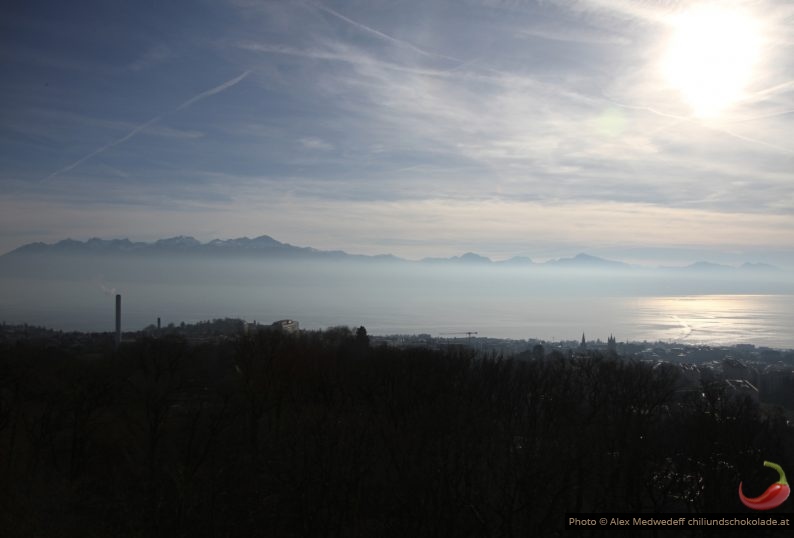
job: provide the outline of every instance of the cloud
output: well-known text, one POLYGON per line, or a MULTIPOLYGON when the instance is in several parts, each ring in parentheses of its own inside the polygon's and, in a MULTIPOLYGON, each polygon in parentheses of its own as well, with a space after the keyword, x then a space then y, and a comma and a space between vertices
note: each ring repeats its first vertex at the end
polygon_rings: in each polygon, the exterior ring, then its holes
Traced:
MULTIPOLYGON (((129 122, 108 119, 92 115, 86 115, 60 109, 47 109, 38 107, 20 111, 11 111, 5 123, 6 128, 21 136, 50 140, 54 143, 63 144, 74 136, 74 130, 85 128, 129 132, 138 126, 129 122)), ((146 130, 147 134, 167 139, 197 139, 204 136, 204 132, 191 129, 181 129, 153 124, 146 130)))
POLYGON ((135 60, 127 65, 126 69, 130 71, 141 71, 166 62, 176 57, 176 54, 166 46, 161 44, 150 48, 135 60))
POLYGON ((191 106, 197 102, 206 98, 224 91, 236 85, 250 75, 252 71, 251 70, 247 70, 240 75, 215 87, 201 93, 189 99, 174 109, 174 112, 182 110, 191 106))
POLYGON ((376 64, 382 68, 397 72, 410 73, 427 76, 451 78, 456 77, 478 78, 495 80, 496 72, 475 74, 470 72, 458 70, 461 66, 445 69, 438 69, 422 66, 401 64, 382 59, 361 49, 339 41, 324 41, 325 48, 309 48, 303 49, 281 44, 265 43, 250 41, 237 42, 235 46, 241 49, 249 51, 283 55, 316 60, 322 60, 345 63, 353 65, 376 64))
POLYGON ((109 149, 125 142, 133 137, 141 131, 158 122, 162 116, 157 116, 137 126, 124 136, 105 145, 95 150, 74 162, 52 173, 43 179, 46 181, 75 168, 84 162, 108 150, 109 149))
MULTIPOLYGON (((793 212, 791 174, 791 67, 782 18, 775 27, 775 47, 760 68, 747 99, 717 121, 695 120, 677 93, 665 85, 656 68, 669 30, 665 19, 685 3, 661 0, 481 1, 407 4, 316 4, 239 1, 224 4, 224 17, 192 18, 200 43, 180 46, 180 60, 165 80, 162 69, 148 69, 147 60, 163 59, 157 45, 101 82, 63 80, 56 102, 51 88, 36 90, 26 102, 20 96, 38 82, 18 77, 14 80, 16 111, 2 133, 11 143, 0 180, 12 199, 36 198, 57 207, 82 205, 88 215, 108 215, 123 205, 124 225, 132 226, 136 210, 146 234, 169 235, 201 225, 197 216, 212 222, 219 235, 251 235, 257 229, 304 245, 373 248, 383 236, 397 242, 427 237, 427 255, 472 236, 481 244, 529 241, 530 236, 566 245, 624 240, 633 227, 649 242, 724 244, 723 224, 747 245, 751 237, 776 238, 775 225, 790 234, 790 221, 774 221, 793 212), (162 107, 162 113, 141 124, 100 119, 109 110, 129 113, 152 105, 134 100, 160 98, 174 79, 190 84, 227 65, 252 66, 224 83, 162 107), (247 88, 223 114, 168 117, 245 81, 247 88), (143 133, 157 136, 141 155, 132 155, 137 143, 73 174, 65 173, 143 133), (71 110, 73 117, 38 114, 33 108, 71 110), (44 186, 24 178, 46 176, 67 176, 44 186), (88 151, 72 154, 77 140, 89 140, 88 151), (22 163, 34 149, 39 163, 22 163), (729 224, 733 213, 746 229, 729 224)), ((767 2, 757 3, 767 20, 780 18, 767 2)), ((63 59, 72 61, 80 55, 63 52, 63 59)))
MULTIPOLYGON (((122 137, 102 146, 74 162, 55 171, 44 178, 45 181, 55 177, 71 170, 83 163, 104 152, 129 140, 142 131, 157 123, 162 119, 163 115, 159 115, 135 127, 128 133, 122 137)), ((199 101, 228 89, 239 83, 249 75, 252 71, 245 71, 240 75, 222 84, 201 93, 189 99, 175 108, 171 113, 185 109, 199 101)))
POLYGON ((334 149, 333 145, 319 138, 313 137, 308 137, 306 138, 301 138, 299 141, 303 147, 308 149, 321 150, 329 150, 334 149))
MULTIPOLYGON (((286 193, 211 204, 193 203, 180 208, 99 204, 89 213, 81 205, 48 202, 37 200, 0 201, 0 224, 24 227, 35 223, 37 229, 50 229, 40 240, 62 240, 65 224, 74 237, 92 237, 101 227, 103 237, 154 238, 187 230, 201 240, 268 233, 283 241, 320 248, 343 248, 369 254, 384 253, 383 238, 393 238, 389 250, 398 255, 416 259, 429 255, 458 255, 467 249, 491 256, 502 256, 522 252, 534 257, 555 245, 562 254, 571 255, 584 244, 590 249, 613 248, 691 248, 695 252, 704 245, 725 250, 751 250, 763 249, 790 252, 790 239, 794 233, 794 215, 774 215, 738 212, 729 213, 643 204, 576 202, 541 203, 504 200, 477 201, 432 199, 351 203, 347 201, 297 198, 286 193), (399 238, 415 238, 423 241, 400 244, 399 238)), ((8 250, 20 246, 4 238, 3 246, 8 250)))
MULTIPOLYGON (((788 159, 788 147, 768 141, 753 128, 704 123, 682 113, 670 96, 658 89, 649 68, 615 78, 616 98, 611 98, 609 84, 601 92, 592 87, 592 73, 583 68, 563 77, 537 77, 516 70, 471 64, 457 70, 444 70, 384 60, 365 48, 339 39, 320 37, 322 47, 303 50, 272 44, 245 43, 249 50, 345 63, 345 68, 311 66, 314 86, 334 89, 333 111, 345 117, 345 136, 334 145, 342 152, 352 143, 377 150, 377 161, 361 153, 345 154, 346 177, 367 185, 364 169, 377 176, 377 188, 364 190, 374 196, 398 199, 412 192, 451 198, 487 195, 525 199, 616 200, 629 203, 665 203, 674 206, 738 209, 752 199, 752 211, 769 210, 783 188, 771 165, 788 159), (749 182, 738 181, 741 175, 754 178, 749 182), (630 104, 648 100, 656 105, 630 104)), ((327 189, 328 182, 292 178, 296 191, 316 195, 327 189)), ((331 196, 346 197, 347 186, 337 184, 331 196)), ((349 197, 361 196, 361 188, 351 185, 349 197)), ((613 56, 613 65, 620 65, 620 56, 613 56)), ((611 67, 594 65, 594 71, 611 67)))
POLYGON ((517 37, 532 37, 555 41, 590 44, 623 45, 631 44, 631 40, 626 37, 619 34, 612 34, 584 29, 556 28, 551 28, 547 25, 542 27, 536 27, 524 28, 517 33, 517 37))
POLYGON ((580 12, 601 13, 625 19, 654 23, 663 23, 669 20, 671 13, 682 5, 679 0, 552 0, 557 4, 564 8, 580 12))
POLYGON ((463 60, 426 50, 406 41, 396 38, 350 18, 326 6, 319 4, 308 4, 315 8, 331 15, 365 32, 389 43, 427 57, 454 61, 455 62, 462 62, 463 60))
POLYGON ((789 80, 782 83, 776 84, 774 86, 760 90, 755 91, 748 95, 744 100, 749 102, 765 100, 778 94, 785 94, 794 91, 794 80, 789 80))

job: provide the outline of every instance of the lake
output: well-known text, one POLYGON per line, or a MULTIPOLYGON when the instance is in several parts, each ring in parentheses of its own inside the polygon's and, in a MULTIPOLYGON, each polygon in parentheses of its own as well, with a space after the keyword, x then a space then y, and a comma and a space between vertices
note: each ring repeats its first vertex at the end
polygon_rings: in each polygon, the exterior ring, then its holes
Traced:
POLYGON ((264 278, 257 282, 247 278, 218 278, 214 281, 172 276, 166 283, 134 278, 111 285, 97 277, 70 280, 7 278, 0 280, 0 320, 10 323, 23 322, 65 330, 112 331, 114 326, 114 292, 123 293, 123 330, 138 330, 162 318, 163 325, 233 316, 266 324, 282 318, 298 319, 302 328, 315 329, 336 325, 365 326, 371 334, 408 334, 477 331, 480 336, 520 339, 578 340, 584 331, 588 339, 606 340, 611 333, 620 341, 673 341, 686 343, 725 344, 745 343, 780 348, 794 348, 794 296, 790 294, 675 294, 658 295, 613 289, 595 284, 560 285, 522 284, 526 278, 460 277, 409 277, 379 274, 376 278, 343 271, 333 275, 292 272, 279 278, 264 278))

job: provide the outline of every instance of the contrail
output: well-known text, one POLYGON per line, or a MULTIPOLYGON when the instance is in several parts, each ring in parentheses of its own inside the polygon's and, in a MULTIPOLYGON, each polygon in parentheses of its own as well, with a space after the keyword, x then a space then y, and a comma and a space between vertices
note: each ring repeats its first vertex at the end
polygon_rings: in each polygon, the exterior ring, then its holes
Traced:
MULTIPOLYGON (((594 7, 642 20, 659 23, 667 20, 669 9, 665 11, 663 6, 658 6, 659 2, 652 3, 642 2, 638 2, 635 0, 587 0, 585 3, 594 7)), ((556 2, 564 7, 567 2, 556 2)))
POLYGON ((653 132, 655 133, 682 123, 690 122, 695 123, 704 128, 714 131, 719 132, 743 141, 763 146, 788 154, 794 154, 794 150, 780 146, 758 139, 753 138, 739 134, 725 128, 711 125, 700 121, 695 117, 679 116, 663 112, 647 106, 639 106, 624 104, 609 99, 605 99, 609 102, 616 106, 624 108, 649 112, 662 117, 678 120, 653 132))
MULTIPOLYGON (((52 173, 44 178, 45 181, 70 170, 78 166, 84 162, 106 151, 111 148, 127 141, 136 135, 141 131, 160 121, 165 114, 155 117, 137 126, 124 136, 105 145, 95 150, 74 162, 52 173)), ((169 113, 173 113, 184 109, 205 98, 221 92, 239 83, 251 73, 251 70, 247 70, 237 77, 211 89, 198 94, 178 106, 169 113)))
POLYGON ((174 112, 182 110, 203 99, 221 92, 236 85, 248 76, 251 72, 251 70, 247 70, 237 77, 211 89, 201 93, 188 100, 177 107, 174 112))
POLYGON ((749 96, 744 100, 752 101, 756 101, 767 96, 772 95, 779 93, 784 93, 794 88, 794 80, 789 80, 789 81, 782 83, 776 85, 762 90, 756 91, 749 96))
POLYGON ((661 111, 651 107, 647 106, 624 104, 605 97, 604 100, 615 106, 626 109, 644 111, 663 117, 671 119, 687 121, 691 120, 694 118, 677 115, 661 111))
POLYGON ((393 37, 369 26, 349 18, 342 14, 332 9, 322 5, 316 4, 307 4, 310 6, 325 12, 346 22, 364 31, 372 34, 384 40, 401 47, 407 48, 423 56, 440 58, 456 62, 463 62, 463 60, 456 58, 424 50, 410 43, 393 37))
POLYGON ((788 115, 794 113, 794 109, 790 109, 782 111, 759 116, 755 116, 743 118, 731 121, 730 123, 737 123, 757 121, 759 120, 776 118, 788 115))
POLYGON ((762 140, 749 137, 739 134, 724 128, 712 128, 715 130, 727 134, 740 140, 757 144, 762 145, 767 147, 790 155, 794 154, 794 150, 773 144, 762 140))
POLYGON ((56 171, 44 178, 45 181, 50 179, 60 174, 68 171, 97 155, 102 153, 107 150, 132 138, 139 132, 160 120, 162 116, 157 116, 136 127, 125 136, 109 143, 97 149, 76 161, 56 171))

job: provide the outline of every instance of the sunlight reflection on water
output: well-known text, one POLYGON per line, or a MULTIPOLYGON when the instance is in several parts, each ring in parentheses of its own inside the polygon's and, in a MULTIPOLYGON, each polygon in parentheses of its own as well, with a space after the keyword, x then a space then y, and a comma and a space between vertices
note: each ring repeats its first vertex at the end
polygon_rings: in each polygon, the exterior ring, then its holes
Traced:
MULTIPOLYGON (((210 287, 171 284, 123 283, 123 325, 126 330, 139 330, 162 317, 163 323, 191 323, 214 318, 232 317, 265 323, 284 318, 297 319, 305 329, 319 329, 337 325, 366 326, 370 334, 409 334, 477 331, 479 336, 516 339, 579 340, 585 332, 588 340, 606 340, 611 333, 620 341, 673 341, 694 344, 725 344, 750 343, 761 346, 794 349, 794 295, 595 296, 589 295, 539 294, 536 290, 460 288, 439 291, 431 287, 418 292, 406 285, 395 292, 388 286, 362 288, 357 282, 335 285, 298 283, 294 285, 214 285, 210 287)), ((24 322, 66 330, 111 331, 113 326, 113 300, 90 283, 30 283, 8 280, 0 288, 0 319, 10 323, 24 322), (22 289, 25 294, 11 294, 22 289)))
POLYGON ((636 310, 636 331, 649 340, 678 341, 688 343, 751 343, 776 347, 792 347, 791 329, 794 325, 794 316, 792 312, 792 296, 760 295, 717 295, 713 296, 648 297, 633 299, 636 310))

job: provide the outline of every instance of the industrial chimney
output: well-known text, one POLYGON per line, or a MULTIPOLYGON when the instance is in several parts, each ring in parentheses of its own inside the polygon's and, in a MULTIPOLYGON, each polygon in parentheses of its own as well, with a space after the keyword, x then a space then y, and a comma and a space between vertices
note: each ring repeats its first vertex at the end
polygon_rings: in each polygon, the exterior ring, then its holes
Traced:
POLYGON ((118 349, 121 341, 121 295, 117 294, 115 297, 115 345, 118 349))

